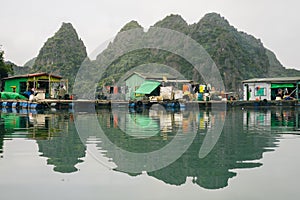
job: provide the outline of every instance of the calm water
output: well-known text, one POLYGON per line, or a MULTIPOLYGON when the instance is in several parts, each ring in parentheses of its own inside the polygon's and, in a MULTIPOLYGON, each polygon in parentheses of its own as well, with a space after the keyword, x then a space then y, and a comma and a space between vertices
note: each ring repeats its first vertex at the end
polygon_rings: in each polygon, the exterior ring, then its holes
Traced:
POLYGON ((300 174, 300 110, 283 108, 264 110, 244 110, 236 108, 223 112, 212 112, 208 110, 192 111, 162 111, 155 109, 136 113, 126 109, 100 110, 95 114, 81 112, 75 115, 72 111, 50 111, 39 113, 35 111, 2 109, 0 125, 0 191, 1 199, 94 199, 257 199, 297 199, 300 174), (222 131, 218 134, 211 132, 221 121, 225 121, 222 131))

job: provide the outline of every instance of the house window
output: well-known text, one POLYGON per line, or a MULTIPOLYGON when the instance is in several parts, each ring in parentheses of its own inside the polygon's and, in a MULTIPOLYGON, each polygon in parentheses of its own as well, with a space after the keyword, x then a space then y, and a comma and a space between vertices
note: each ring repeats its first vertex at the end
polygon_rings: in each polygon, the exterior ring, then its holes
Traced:
POLYGON ((255 88, 255 96, 265 96, 266 95, 266 91, 265 93, 266 89, 267 88, 255 88))

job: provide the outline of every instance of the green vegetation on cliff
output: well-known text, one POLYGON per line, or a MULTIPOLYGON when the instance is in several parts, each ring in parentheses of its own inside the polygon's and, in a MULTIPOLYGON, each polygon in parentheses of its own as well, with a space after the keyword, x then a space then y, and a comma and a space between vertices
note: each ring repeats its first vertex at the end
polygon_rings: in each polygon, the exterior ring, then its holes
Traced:
POLYGON ((124 26, 120 31, 120 32, 127 31, 131 29, 138 28, 142 28, 142 26, 136 21, 133 20, 131 21, 124 26))
POLYGON ((37 57, 34 61, 32 72, 44 72, 56 74, 60 75, 69 80, 70 86, 72 86, 74 82, 77 72, 83 60, 87 57, 86 48, 82 40, 78 36, 76 32, 71 23, 63 23, 61 27, 55 34, 53 37, 49 38, 41 49, 37 57))
MULTIPOLYGON (((235 27, 231 26, 227 20, 218 14, 214 13, 208 13, 197 23, 188 25, 182 17, 178 15, 171 15, 156 23, 153 27, 157 27, 171 29, 186 34, 203 46, 217 66, 223 79, 224 84, 227 91, 237 91, 241 90, 241 80, 258 77, 293 76, 300 76, 300 71, 284 68, 273 53, 264 47, 261 41, 250 35, 243 32, 238 31, 235 27)), ((129 70, 140 65, 148 63, 157 63, 167 65, 177 70, 187 78, 197 81, 201 81, 201 76, 194 72, 191 64, 182 58, 169 52, 155 49, 141 49, 126 54, 113 61, 106 71, 100 85, 106 84, 110 84, 117 81, 129 70)), ((142 28, 136 21, 132 21, 124 26, 120 32, 134 28, 142 28)), ((109 55, 110 49, 110 45, 104 52, 109 55)), ((170 44, 177 42, 169 40, 170 44)))
POLYGON ((238 32, 234 27, 230 25, 228 21, 223 18, 218 14, 211 13, 204 16, 198 23, 191 25, 191 30, 189 35, 203 46, 210 55, 220 70, 223 81, 227 90, 238 90, 243 79, 247 79, 259 76, 266 77, 269 69, 269 61, 264 47, 260 40, 254 38, 254 37, 242 32, 238 32))
MULTIPOLYGON (((246 33, 239 31, 234 27, 223 17, 216 13, 208 13, 198 22, 193 24, 189 24, 179 15, 169 15, 152 26, 174 30, 187 35, 200 44, 207 52, 215 63, 219 70, 227 91, 241 91, 241 80, 260 77, 300 76, 300 71, 293 69, 285 69, 277 59, 274 53, 264 47, 263 43, 258 39, 246 33)), ((38 56, 26 63, 26 67, 15 70, 16 74, 23 73, 29 69, 29 72, 46 72, 60 75, 69 80, 71 89, 79 68, 87 56, 86 49, 82 41, 78 37, 76 31, 70 23, 63 23, 61 27, 53 37, 49 38, 41 49, 38 56)), ((149 63, 163 64, 171 67, 179 72, 186 78, 196 81, 203 82, 203 78, 196 71, 188 61, 179 56, 163 50, 147 48, 135 50, 119 56, 108 66, 100 80, 99 86, 115 84, 121 78, 130 70, 138 66, 149 63)), ((115 50, 112 49, 119 36, 126 31, 133 29, 138 29, 141 35, 146 34, 140 24, 136 21, 132 20, 121 29, 113 42, 109 44, 103 53, 107 59, 114 57, 115 50)), ((94 62, 86 59, 84 65, 92 66, 85 72, 85 80, 97 74, 97 70, 103 67, 99 65, 101 57, 98 56, 94 62)), ((87 89, 90 87, 81 82, 81 89, 87 89)), ((170 47, 178 41, 169 39, 170 47)))

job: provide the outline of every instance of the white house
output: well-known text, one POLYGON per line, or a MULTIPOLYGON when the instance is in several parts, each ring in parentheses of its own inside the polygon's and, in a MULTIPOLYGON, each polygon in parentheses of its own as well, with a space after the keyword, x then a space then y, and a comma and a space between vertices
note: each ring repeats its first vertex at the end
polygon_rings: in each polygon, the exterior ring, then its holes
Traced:
POLYGON ((297 99, 299 99, 300 96, 299 91, 300 77, 281 77, 277 78, 256 78, 242 81, 243 85, 244 92, 243 95, 243 99, 247 101, 256 100, 275 100, 279 89, 287 93, 291 96, 297 99))

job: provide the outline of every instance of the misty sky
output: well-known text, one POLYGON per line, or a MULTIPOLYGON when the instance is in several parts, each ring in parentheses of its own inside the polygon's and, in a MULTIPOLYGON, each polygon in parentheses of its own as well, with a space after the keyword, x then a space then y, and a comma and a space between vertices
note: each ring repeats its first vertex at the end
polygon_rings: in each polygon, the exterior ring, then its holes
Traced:
POLYGON ((86 45, 88 53, 92 52, 100 45, 107 40, 111 38, 128 22, 132 20, 137 20, 142 26, 147 28, 159 20, 170 14, 180 14, 189 24, 197 22, 207 13, 212 12, 220 13, 224 17, 234 26, 240 31, 244 31, 260 39, 266 47, 273 51, 284 66, 300 69, 300 56, 298 51, 300 43, 300 11, 299 13, 300 3, 296 0, 287 0, 283 1, 271 0, 161 0, 80 0, 0 0, 0 44, 5 52, 5 60, 9 60, 19 65, 23 65, 27 61, 37 55, 40 49, 49 37, 53 36, 63 22, 71 22, 77 31, 80 37, 86 45))

